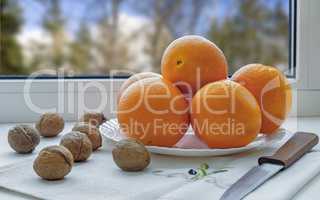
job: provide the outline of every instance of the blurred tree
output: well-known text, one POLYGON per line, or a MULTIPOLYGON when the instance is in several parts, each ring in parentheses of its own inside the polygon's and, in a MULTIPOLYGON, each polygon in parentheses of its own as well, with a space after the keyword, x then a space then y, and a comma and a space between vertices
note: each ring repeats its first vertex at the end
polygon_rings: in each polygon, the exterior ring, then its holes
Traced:
POLYGON ((48 50, 48 45, 40 42, 38 41, 32 40, 28 42, 30 42, 30 46, 28 49, 28 50, 31 55, 29 60, 28 58, 27 64, 30 69, 30 72, 34 72, 38 70, 39 70, 40 66, 46 65, 45 66, 49 65, 48 61, 50 56, 50 52, 48 50))
POLYGON ((101 5, 101 1, 98 1, 98 6, 108 8, 105 11, 98 24, 98 30, 99 36, 95 42, 95 46, 97 51, 100 56, 100 61, 97 62, 97 66, 100 73, 108 73, 112 70, 124 70, 128 68, 129 63, 131 59, 128 44, 132 41, 127 41, 123 34, 119 28, 120 8, 124 1, 125 0, 113 0, 109 1, 104 1, 104 5, 101 5))
POLYGON ((182 0, 181 4, 179 8, 180 9, 176 9, 172 16, 169 19, 168 24, 170 31, 173 35, 176 38, 182 35, 191 34, 197 34, 198 29, 201 25, 203 28, 203 22, 201 21, 205 15, 205 8, 212 7, 213 7, 214 1, 212 0, 182 0))
MULTIPOLYGON (((290 35, 289 26, 289 20, 288 13, 286 13, 284 3, 283 5, 283 0, 277 0, 277 1, 274 12, 273 13, 273 22, 275 29, 274 27, 274 32, 273 34, 275 37, 273 48, 277 50, 271 51, 274 53, 273 54, 270 59, 271 59, 276 63, 285 63, 285 60, 288 64, 289 56, 288 51, 286 51, 289 47, 289 33, 290 35)), ((288 66, 283 66, 283 69, 288 70, 288 66)))
POLYGON ((282 0, 277 0, 275 4, 275 8, 273 13, 272 14, 272 19, 273 23, 277 28, 274 29, 274 34, 281 37, 288 36, 289 32, 288 25, 289 27, 288 20, 288 15, 285 10, 284 7, 285 9, 284 1, 282 0))
POLYGON ((60 5, 60 0, 43 0, 40 2, 43 2, 46 7, 47 11, 46 10, 46 15, 44 15, 43 24, 44 29, 49 32, 52 38, 52 51, 50 57, 49 55, 50 62, 54 69, 58 72, 58 69, 63 66, 67 60, 64 53, 64 49, 66 46, 66 36, 64 28, 65 22, 65 20, 62 14, 61 8, 60 5))
POLYGON ((98 26, 99 30, 99 36, 95 42, 95 47, 99 56, 98 63, 96 67, 98 67, 98 71, 105 74, 110 72, 110 70, 119 70, 119 71, 128 69, 131 58, 130 54, 129 47, 131 41, 127 41, 125 37, 120 37, 124 35, 117 31, 118 35, 112 35, 115 33, 113 29, 111 24, 105 19, 104 21, 100 22, 98 26))
POLYGON ((156 72, 160 72, 161 61, 162 55, 167 46, 176 38, 180 37, 187 34, 196 34, 197 27, 199 26, 200 20, 203 15, 203 11, 206 6, 212 5, 212 0, 174 0, 176 1, 168 0, 150 0, 146 1, 132 1, 132 7, 136 9, 136 12, 145 16, 150 19, 150 23, 146 24, 143 28, 142 32, 146 33, 146 38, 145 53, 150 57, 152 70, 156 72))
POLYGON ((191 0, 191 4, 192 8, 190 9, 192 9, 188 25, 188 33, 191 34, 195 34, 196 28, 197 26, 202 13, 203 9, 210 4, 208 0, 191 0))
POLYGON ((74 70, 77 72, 85 73, 88 69, 90 65, 93 61, 92 60, 92 52, 91 54, 93 43, 90 31, 86 23, 82 22, 78 31, 75 41, 72 42, 70 46, 70 63, 74 70))
POLYGON ((20 29, 22 22, 21 14, 21 10, 16 0, 0 0, 0 75, 12 75, 27 74, 27 69, 23 65, 23 56, 20 45, 18 43, 15 38, 20 29))
POLYGON ((282 41, 288 41, 288 18, 281 8, 280 4, 275 5, 277 9, 273 9, 267 6, 264 1, 254 0, 234 0, 232 5, 236 7, 236 14, 227 16, 221 21, 213 20, 210 30, 208 34, 210 39, 216 43, 224 52, 228 60, 230 75, 240 67, 246 64, 257 62, 272 65, 287 63, 287 43, 282 41))
POLYGON ((256 57, 261 54, 261 41, 258 35, 258 31, 260 24, 266 17, 262 14, 265 12, 265 8, 259 1, 253 0, 242 0, 238 1, 233 1, 233 5, 238 7, 235 16, 228 16, 221 22, 215 20, 212 24, 211 30, 209 34, 210 39, 216 43, 224 52, 227 58, 229 66, 229 70, 231 74, 235 71, 241 66, 238 65, 243 65, 243 60, 248 61, 249 60, 253 62, 258 61, 256 57))
POLYGON ((160 72, 160 68, 162 55, 165 49, 168 45, 173 39, 172 31, 170 31, 170 22, 182 5, 182 0, 177 0, 173 1, 169 0, 160 0, 162 1, 154 0, 144 1, 136 2, 135 6, 138 10, 138 11, 151 18, 150 24, 147 24, 148 27, 144 27, 146 35, 147 43, 146 41, 145 52, 151 59, 151 66, 154 72, 160 72))

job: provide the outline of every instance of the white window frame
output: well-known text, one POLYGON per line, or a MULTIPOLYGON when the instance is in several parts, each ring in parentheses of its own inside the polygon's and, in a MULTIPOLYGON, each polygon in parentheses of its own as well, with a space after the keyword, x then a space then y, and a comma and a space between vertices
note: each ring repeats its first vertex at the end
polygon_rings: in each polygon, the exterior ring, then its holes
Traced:
POLYGON ((27 79, 25 80, 0 80, 0 123, 31 122, 38 120, 40 113, 47 112, 58 112, 63 116, 66 121, 73 121, 78 119, 83 112, 92 111, 103 111, 107 118, 115 117, 116 110, 115 109, 117 94, 121 85, 125 79, 43 79, 27 79), (87 110, 83 110, 84 106, 88 108, 87 110), (104 106, 99 108, 102 103, 104 106))
POLYGON ((320 6, 320 1, 316 0, 297 0, 297 45, 296 54, 297 58, 296 75, 294 87, 294 102, 293 106, 294 110, 294 114, 300 116, 320 116, 320 79, 319 75, 320 73, 319 58, 320 52, 320 14, 319 10, 320 6))
MULTIPOLYGON (((32 99, 32 103, 36 105, 40 105, 47 108, 59 108, 67 98, 67 103, 64 103, 63 110, 56 110, 61 113, 67 121, 77 119, 79 115, 85 111, 80 108, 75 107, 73 102, 83 101, 84 96, 86 104, 93 108, 103 100, 103 96, 107 97, 106 107, 102 110, 108 118, 115 117, 116 113, 116 96, 121 84, 125 79, 64 79, 60 80, 54 79, 46 80, 35 80, 32 85, 30 91, 26 91, 26 85, 29 80, 0 80, 0 123, 15 122, 33 122, 37 120, 40 114, 31 109, 25 100, 26 97, 32 99), (97 84, 104 87, 104 91, 99 90, 89 86, 91 84, 97 84)), ((318 11, 320 4, 320 0, 297 0, 297 40, 296 57, 297 61, 296 70, 296 79, 290 79, 294 92, 292 115, 305 116, 320 116, 320 68, 319 64, 320 48, 320 12, 318 11)))

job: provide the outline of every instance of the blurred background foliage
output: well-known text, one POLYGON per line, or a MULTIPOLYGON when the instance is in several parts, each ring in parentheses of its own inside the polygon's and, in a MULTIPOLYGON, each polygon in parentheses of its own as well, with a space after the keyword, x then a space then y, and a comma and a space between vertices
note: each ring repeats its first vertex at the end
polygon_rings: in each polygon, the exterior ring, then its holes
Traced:
POLYGON ((27 75, 40 69, 42 74, 53 75, 60 72, 66 75, 107 75, 114 70, 121 70, 124 74, 128 72, 151 71, 159 72, 162 53, 168 44, 176 38, 189 34, 196 34, 204 36, 217 44, 224 52, 227 58, 231 74, 245 64, 257 62, 277 66, 283 70, 288 69, 289 39, 288 25, 289 17, 289 0, 148 0, 139 1, 133 0, 26 0, 22 1, 14 0, 0 0, 1 4, 0 20, 1 24, 0 35, 1 42, 0 75, 27 75))

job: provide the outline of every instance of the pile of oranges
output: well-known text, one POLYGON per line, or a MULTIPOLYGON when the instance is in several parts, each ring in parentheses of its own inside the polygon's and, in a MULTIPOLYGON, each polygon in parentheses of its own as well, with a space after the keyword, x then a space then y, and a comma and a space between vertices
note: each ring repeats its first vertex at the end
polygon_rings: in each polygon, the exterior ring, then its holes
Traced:
POLYGON ((233 148, 245 146, 254 140, 259 133, 266 134, 275 134, 287 116, 291 106, 291 88, 286 78, 277 68, 260 64, 250 64, 240 68, 232 77, 228 79, 228 69, 227 60, 222 52, 214 43, 200 36, 185 36, 174 41, 169 45, 163 55, 161 66, 162 75, 150 72, 135 74, 125 81, 120 90, 118 97, 118 111, 117 116, 122 132, 129 137, 138 139, 146 145, 172 147, 185 135, 190 123, 196 135, 211 148, 233 148))

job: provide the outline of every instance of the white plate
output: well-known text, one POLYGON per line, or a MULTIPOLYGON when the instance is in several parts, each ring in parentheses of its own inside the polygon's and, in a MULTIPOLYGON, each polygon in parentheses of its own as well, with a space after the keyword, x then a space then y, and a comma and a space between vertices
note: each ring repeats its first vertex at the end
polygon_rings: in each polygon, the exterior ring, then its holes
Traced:
MULTIPOLYGON (((287 130, 283 129, 279 129, 278 133, 271 136, 266 136, 260 133, 257 138, 252 142, 245 147, 237 148, 219 149, 215 149, 209 148, 193 134, 192 128, 189 129, 185 136, 173 147, 145 146, 150 152, 158 154, 171 155, 178 156, 191 157, 212 156, 216 156, 229 155, 239 153, 253 149, 258 148, 262 148, 270 146, 276 143, 285 141, 292 135, 287 130), (187 140, 188 141, 192 140, 194 142, 190 143, 183 142, 187 140), (193 147, 195 143, 198 148, 193 147)), ((103 136, 107 142, 115 143, 122 139, 127 137, 121 133, 117 119, 111 119, 100 126, 100 131, 103 136)))

